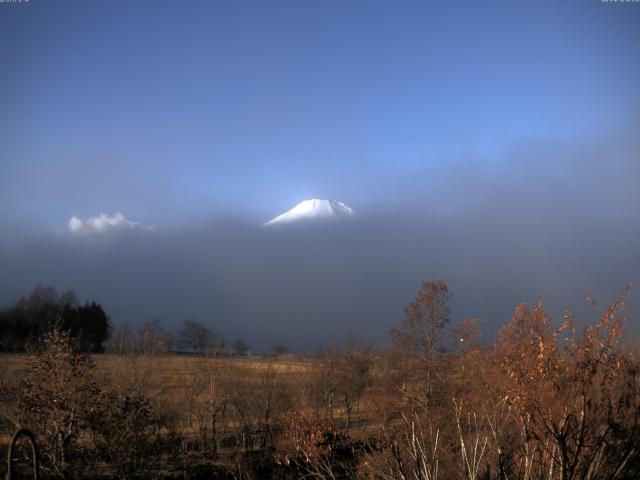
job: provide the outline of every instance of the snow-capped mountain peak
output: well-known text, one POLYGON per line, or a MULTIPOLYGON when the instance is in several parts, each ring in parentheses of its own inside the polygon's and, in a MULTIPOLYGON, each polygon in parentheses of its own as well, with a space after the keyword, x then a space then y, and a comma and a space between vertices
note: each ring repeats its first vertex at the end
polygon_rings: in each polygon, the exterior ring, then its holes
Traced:
POLYGON ((300 220, 323 219, 336 219, 354 216, 354 211, 348 206, 342 202, 334 200, 314 199, 309 199, 301 202, 286 212, 277 216, 264 224, 265 226, 279 224, 295 222, 300 220))

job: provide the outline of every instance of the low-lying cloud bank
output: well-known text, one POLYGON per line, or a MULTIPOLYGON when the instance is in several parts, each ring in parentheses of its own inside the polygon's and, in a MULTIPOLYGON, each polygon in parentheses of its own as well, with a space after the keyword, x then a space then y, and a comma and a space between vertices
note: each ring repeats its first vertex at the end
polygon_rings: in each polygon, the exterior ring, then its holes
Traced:
POLYGON ((343 224, 312 225, 267 231, 258 226, 223 220, 184 232, 143 235, 132 232, 89 240, 78 237, 59 237, 54 240, 36 241, 3 255, 5 270, 0 286, 9 301, 39 283, 75 289, 81 299, 95 299, 103 305, 116 323, 125 321, 135 325, 156 317, 173 327, 188 317, 207 323, 231 339, 242 337, 253 346, 254 351, 266 351, 275 343, 285 343, 295 350, 309 350, 333 337, 340 338, 350 334, 385 342, 389 325, 402 319, 402 311, 425 279, 444 278, 454 292, 453 318, 480 317, 489 335, 508 318, 516 303, 544 297, 553 313, 559 316, 565 306, 583 313, 585 292, 592 291, 602 307, 630 280, 635 280, 640 269, 637 225, 616 223, 587 225, 582 228, 564 228, 562 219, 541 223, 497 215, 493 220, 472 215, 445 220, 415 215, 403 217, 374 216, 343 224))
MULTIPOLYGON (((308 350, 328 340, 350 334, 386 342, 388 326, 402 319, 402 310, 426 279, 443 278, 454 292, 453 320, 478 316, 490 335, 508 319, 516 303, 544 298, 556 318, 569 306, 579 317, 596 314, 630 281, 640 281, 640 135, 622 135, 583 145, 542 142, 514 147, 500 167, 489 172, 464 163, 445 173, 423 172, 387 191, 389 207, 353 204, 360 214, 347 222, 265 229, 258 223, 217 218, 188 228, 145 231, 121 215, 97 222, 106 229, 120 228, 117 235, 72 235, 32 237, 12 242, 0 242, 0 303, 9 304, 39 283, 76 290, 81 300, 93 298, 102 304, 115 321, 136 324, 158 317, 171 327, 190 317, 208 324, 232 339, 243 337, 255 351, 267 351, 274 343, 285 343, 298 352, 308 350), (585 301, 585 294, 591 291, 599 302, 595 312, 585 301)), ((77 224, 80 231, 94 231, 96 222, 89 220, 77 224)), ((631 305, 640 303, 638 288, 632 294, 631 305)))

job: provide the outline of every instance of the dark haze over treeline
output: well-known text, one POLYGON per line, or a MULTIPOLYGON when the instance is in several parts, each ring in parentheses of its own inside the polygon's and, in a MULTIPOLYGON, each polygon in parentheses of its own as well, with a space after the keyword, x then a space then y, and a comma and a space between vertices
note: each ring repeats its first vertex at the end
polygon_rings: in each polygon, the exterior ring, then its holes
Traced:
POLYGON ((510 315, 516 303, 544 297, 550 312, 558 318, 566 306, 580 313, 586 292, 592 291, 598 299, 610 299, 629 281, 637 281, 640 268, 640 188, 639 136, 632 129, 578 146, 564 141, 529 142, 514 146, 492 170, 470 159, 452 162, 446 171, 418 172, 412 179, 389 177, 386 183, 374 172, 363 172, 362 188, 380 189, 376 201, 363 205, 351 204, 359 216, 350 222, 263 229, 257 219, 215 215, 180 225, 155 225, 155 230, 110 232, 104 235, 72 235, 68 233, 5 232, 0 241, 0 303, 8 307, 38 284, 52 285, 61 291, 72 287, 81 301, 94 299, 102 304, 116 326, 125 321, 135 326, 157 317, 174 329, 186 318, 194 318, 230 338, 243 338, 259 352, 279 342, 303 352, 334 337, 353 335, 387 342, 387 326, 402 317, 402 310, 425 278, 445 278, 453 293, 452 318, 478 317, 489 334, 510 315))

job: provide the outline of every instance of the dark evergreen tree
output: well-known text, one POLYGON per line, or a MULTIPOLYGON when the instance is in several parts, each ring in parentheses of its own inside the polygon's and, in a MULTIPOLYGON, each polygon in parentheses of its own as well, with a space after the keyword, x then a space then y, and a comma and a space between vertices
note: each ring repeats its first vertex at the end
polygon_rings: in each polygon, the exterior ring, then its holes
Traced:
POLYGON ((47 287, 37 286, 30 295, 23 297, 12 307, 0 313, 0 349, 5 350, 21 351, 34 348, 37 344, 39 339, 53 327, 58 321, 60 327, 68 331, 73 337, 78 339, 83 351, 98 352, 104 350, 102 345, 111 333, 110 319, 102 307, 95 302, 87 303, 83 306, 78 305, 75 294, 72 290, 67 290, 60 296, 53 287, 47 287))

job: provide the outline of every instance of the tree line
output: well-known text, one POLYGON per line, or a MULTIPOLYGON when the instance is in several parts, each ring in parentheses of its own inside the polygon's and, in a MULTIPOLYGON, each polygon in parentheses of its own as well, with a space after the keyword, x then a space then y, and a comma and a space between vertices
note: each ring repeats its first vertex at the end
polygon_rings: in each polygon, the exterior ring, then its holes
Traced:
POLYGON ((92 352, 100 352, 104 349, 103 344, 110 336, 112 329, 110 319, 101 305, 93 301, 80 305, 73 290, 67 290, 60 294, 53 287, 37 286, 30 294, 19 299, 16 304, 0 312, 0 350, 17 352, 35 350, 41 338, 55 325, 64 330, 69 331, 71 335, 79 340, 80 347, 83 351, 92 352))
MULTIPOLYGON (((22 297, 12 306, 0 312, 0 351, 18 352, 35 351, 41 338, 55 326, 69 332, 71 336, 79 341, 79 348, 85 352, 98 353, 103 352, 115 354, 156 354, 180 351, 198 354, 215 354, 232 353, 238 355, 245 355, 251 352, 250 345, 241 339, 237 339, 228 345, 222 336, 202 323, 192 319, 185 319, 175 334, 164 326, 160 320, 156 319, 145 322, 138 328, 133 328, 126 323, 114 328, 109 317, 102 306, 94 301, 80 304, 73 290, 67 290, 60 294, 51 286, 36 286, 30 294, 22 297)), ((281 355, 288 352, 286 345, 278 344, 273 347, 274 353, 281 355)))
MULTIPOLYGON (((251 346, 242 339, 237 339, 230 343, 220 334, 213 329, 198 321, 191 319, 185 319, 175 333, 165 327, 159 319, 144 322, 138 329, 126 323, 119 325, 104 344, 106 353, 118 355, 133 355, 137 354, 152 355, 173 353, 190 353, 198 355, 208 355, 217 356, 230 354, 244 356, 251 353, 251 346)), ((273 347, 274 354, 282 355, 288 352, 288 347, 278 344, 273 347)))

